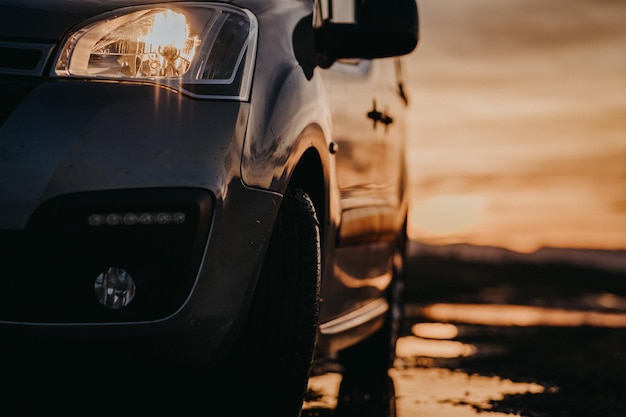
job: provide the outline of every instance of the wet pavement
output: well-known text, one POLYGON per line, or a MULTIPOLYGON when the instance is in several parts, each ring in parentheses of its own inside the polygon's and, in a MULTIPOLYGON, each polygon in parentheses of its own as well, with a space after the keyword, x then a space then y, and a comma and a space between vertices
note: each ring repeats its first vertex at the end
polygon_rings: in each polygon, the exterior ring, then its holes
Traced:
MULTIPOLYGON (((534 417, 622 417, 626 415, 626 290, 626 251, 586 252, 586 260, 576 251, 560 251, 561 259, 530 255, 520 257, 479 247, 431 248, 412 242, 402 331, 397 347, 397 358, 388 378, 374 381, 364 387, 361 381, 342 374, 342 369, 331 360, 316 363, 301 417, 456 417, 512 415, 534 417)), ((78 344, 62 354, 44 343, 25 344, 9 356, 4 348, 0 359, 0 372, 4 385, 0 392, 0 416, 38 416, 58 413, 67 416, 120 416, 168 415, 183 416, 228 415, 230 401, 251 401, 234 387, 229 401, 206 381, 206 373, 190 367, 164 368, 161 363, 142 360, 145 354, 160 347, 117 344, 109 348, 85 348, 78 344)), ((272 416, 272 410, 264 408, 261 399, 251 415, 272 416)))
MULTIPOLYGON (((372 416, 429 417, 502 416, 506 415, 559 417, 626 416, 626 271, 606 270, 602 266, 584 267, 554 261, 546 263, 461 260, 453 257, 425 255, 412 259, 403 333, 398 343, 396 364, 389 374, 393 384, 387 393, 393 400, 385 410, 373 400, 370 407, 361 405, 359 411, 337 411, 337 404, 349 399, 349 390, 341 390, 342 374, 329 363, 326 370, 310 381, 310 400, 305 405, 305 417, 322 416, 372 416)), ((623 259, 625 252, 611 252, 612 256, 623 259)), ((380 392, 376 398, 388 402, 380 392)))

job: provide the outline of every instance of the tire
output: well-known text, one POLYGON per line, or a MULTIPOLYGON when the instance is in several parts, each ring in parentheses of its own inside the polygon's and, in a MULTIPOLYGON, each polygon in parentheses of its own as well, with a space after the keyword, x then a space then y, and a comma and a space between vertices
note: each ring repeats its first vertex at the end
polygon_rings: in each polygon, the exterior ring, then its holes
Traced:
POLYGON ((232 402, 225 407, 238 415, 266 414, 281 417, 296 417, 300 414, 307 385, 316 337, 320 302, 321 248, 319 224, 313 203, 308 195, 300 189, 289 190, 285 194, 271 238, 251 307, 241 338, 234 351, 232 375, 234 389, 232 402))
POLYGON ((388 372, 394 365, 396 343, 399 335, 402 318, 403 295, 405 283, 406 249, 406 228, 399 237, 393 264, 393 280, 385 295, 389 306, 382 327, 369 337, 360 343, 344 350, 339 353, 338 360, 343 368, 343 375, 336 412, 337 416, 348 417, 365 417, 372 416, 391 417, 396 415, 395 404, 395 391, 393 382, 388 372))
POLYGON ((337 407, 334 415, 338 417, 396 417, 396 404, 395 387, 392 378, 388 375, 384 375, 377 379, 373 379, 361 380, 358 376, 349 374, 342 377, 339 391, 337 407))
POLYGON ((406 251, 406 237, 405 228, 399 237, 393 264, 393 279, 385 295, 389 306, 382 327, 373 334, 363 341, 340 352, 338 358, 344 370, 344 374, 364 382, 371 381, 385 380, 388 374, 388 370, 394 366, 396 342, 399 334, 402 317, 402 307, 403 303, 402 296, 404 291, 405 281, 406 251))

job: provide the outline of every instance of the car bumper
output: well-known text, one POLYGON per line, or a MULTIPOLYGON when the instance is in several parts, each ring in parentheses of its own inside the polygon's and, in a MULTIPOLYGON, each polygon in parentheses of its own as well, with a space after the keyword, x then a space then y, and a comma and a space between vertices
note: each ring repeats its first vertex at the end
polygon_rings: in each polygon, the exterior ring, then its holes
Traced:
POLYGON ((223 347, 243 322, 251 299, 281 197, 278 193, 246 187, 239 178, 241 152, 249 105, 237 102, 192 100, 156 87, 58 81, 35 86, 6 117, 0 131, 0 257, 10 273, 0 280, 6 300, 0 306, 0 326, 5 334, 107 337, 113 336, 169 338, 174 344, 192 344, 204 357, 223 347), (126 308, 109 309, 99 303, 94 291, 94 280, 109 266, 122 267, 132 275, 136 283, 136 296, 126 308), (125 215, 140 217, 142 213, 156 217, 160 214, 184 214, 184 222, 124 223, 125 215), (91 216, 118 216, 111 224, 90 223, 91 216))

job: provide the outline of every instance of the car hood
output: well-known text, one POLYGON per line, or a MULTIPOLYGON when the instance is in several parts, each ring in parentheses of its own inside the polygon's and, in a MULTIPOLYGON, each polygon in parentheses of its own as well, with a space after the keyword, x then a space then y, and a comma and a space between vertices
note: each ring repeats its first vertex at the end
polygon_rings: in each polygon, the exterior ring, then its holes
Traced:
MULTIPOLYGON (((18 41, 30 40, 45 41, 58 41, 65 35, 68 29, 85 19, 100 13, 128 6, 159 3, 159 0, 0 0, 0 39, 8 39, 18 41)), ((170 3, 179 2, 182 0, 170 0, 170 3)), ((235 3, 230 1, 223 1, 227 3, 235 3)))

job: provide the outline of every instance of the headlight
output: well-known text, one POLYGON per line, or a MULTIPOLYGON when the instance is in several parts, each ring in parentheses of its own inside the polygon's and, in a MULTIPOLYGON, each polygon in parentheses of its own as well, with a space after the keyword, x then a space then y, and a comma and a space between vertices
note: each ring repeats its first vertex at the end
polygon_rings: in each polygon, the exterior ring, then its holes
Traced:
POLYGON ((98 16, 68 36, 59 53, 53 75, 60 77, 71 77, 156 83, 168 86, 194 96, 204 96, 247 99, 250 87, 253 63, 256 51, 257 29, 256 19, 249 11, 223 4, 189 3, 176 3, 124 8, 98 16))

